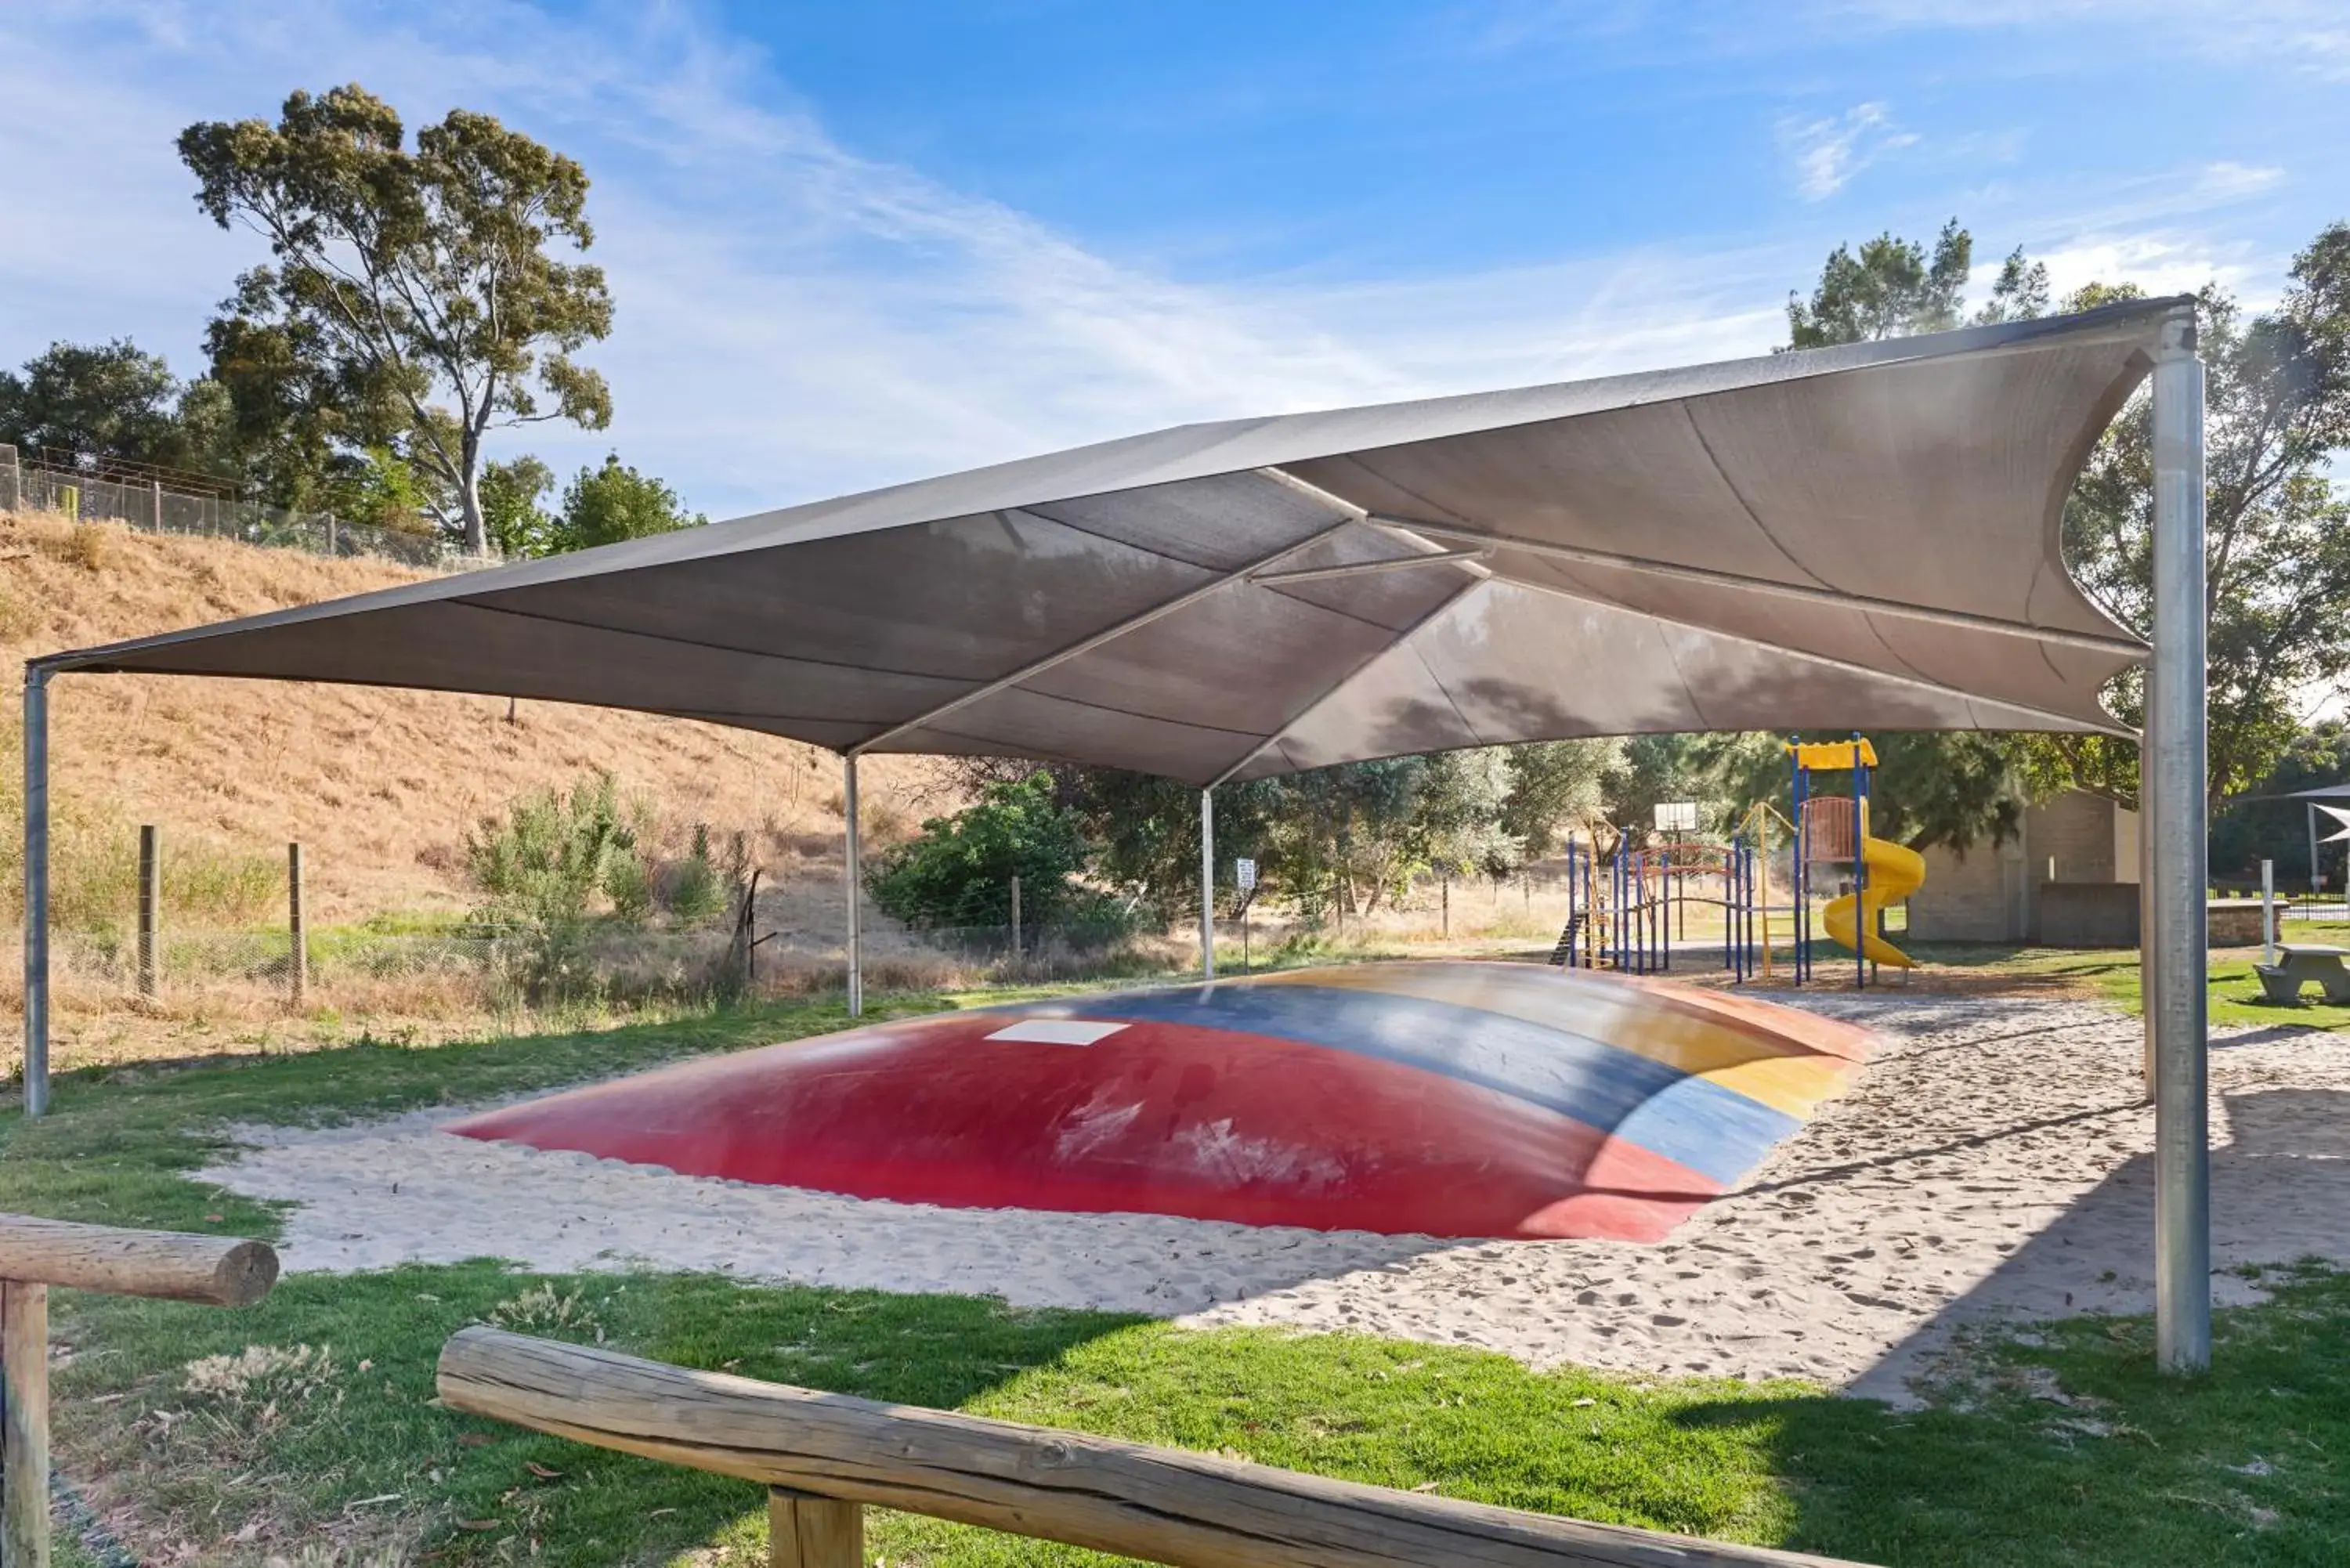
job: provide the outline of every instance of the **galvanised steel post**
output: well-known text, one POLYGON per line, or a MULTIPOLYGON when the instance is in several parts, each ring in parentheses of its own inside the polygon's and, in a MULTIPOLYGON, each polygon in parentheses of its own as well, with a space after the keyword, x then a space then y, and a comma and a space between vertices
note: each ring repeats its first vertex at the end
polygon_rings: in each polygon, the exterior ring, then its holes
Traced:
POLYGON ((25 926, 23 940, 24 975, 24 1111, 29 1118, 45 1115, 48 1101, 49 988, 49 829, 47 742, 47 670, 27 666, 24 689, 24 869, 25 926))
POLYGON ((2142 702, 2147 733, 2142 735, 2138 822, 2138 849, 2140 947, 2139 974, 2142 1002, 2142 1091, 2148 1104, 2156 1098, 2158 1014, 2151 1002, 2155 995, 2157 886, 2155 858, 2157 842, 2152 781, 2149 766, 2152 718, 2156 704, 2156 671, 2150 663, 2143 673, 2142 702))
POLYGON ((2157 1344, 2158 1366, 2167 1374, 2194 1373, 2208 1368, 2210 1355, 2210 1213, 2207 1077, 2207 746, 2206 723, 2205 387, 2191 311, 2166 321, 2153 374, 2154 512, 2152 531, 2154 681, 2142 764, 2153 806, 2153 990, 2146 1008, 2154 1024, 2157 1127, 2157 1344))
POLYGON ((862 1016, 861 961, 861 895, 858 757, 853 752, 845 757, 844 787, 844 809, 846 820, 845 877, 847 924, 847 1005, 849 1017, 862 1016))
POLYGON ((1215 978, 1213 890, 1214 887, 1214 857, 1212 787, 1201 792, 1201 838, 1200 924, 1202 978, 1211 981, 1215 978))
MULTIPOLYGON (((2317 824, 2316 820, 2317 805, 2312 800, 2306 805, 2310 885, 2314 904, 2319 892, 2317 824)), ((2350 907, 2350 888, 2345 888, 2345 905, 2350 907)))

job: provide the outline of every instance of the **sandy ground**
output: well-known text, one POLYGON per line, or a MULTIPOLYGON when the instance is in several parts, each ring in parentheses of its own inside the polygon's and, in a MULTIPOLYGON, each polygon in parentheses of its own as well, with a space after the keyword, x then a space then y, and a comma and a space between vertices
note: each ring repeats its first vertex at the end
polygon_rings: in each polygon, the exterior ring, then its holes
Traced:
MULTIPOLYGON (((680 1177, 656 1169, 459 1138, 435 1130, 455 1109, 338 1129, 244 1128, 249 1150, 206 1178, 251 1197, 295 1200, 282 1251, 291 1269, 339 1271, 493 1255, 544 1271, 637 1265, 848 1287, 997 1294, 1015 1303, 1139 1311, 1196 1324, 1274 1324, 1490 1347, 1539 1366, 1566 1361, 1654 1374, 1793 1375, 1893 1398, 1964 1324, 2077 1312, 2150 1310, 2152 1112, 2138 1101, 2138 1023, 2087 1002, 1888 993, 1807 997, 1804 1004, 1877 1028, 1885 1044, 1859 1081, 1742 1185, 1660 1244, 1481 1242, 1264 1229, 1158 1217, 941 1210, 680 1177)), ((2310 1031, 2268 1029, 2215 1034, 2212 1055, 2216 1268, 2315 1256, 2350 1266, 2350 1040, 2310 1031)), ((2248 1285, 2220 1274, 2220 1300, 2246 1300, 2248 1285)))

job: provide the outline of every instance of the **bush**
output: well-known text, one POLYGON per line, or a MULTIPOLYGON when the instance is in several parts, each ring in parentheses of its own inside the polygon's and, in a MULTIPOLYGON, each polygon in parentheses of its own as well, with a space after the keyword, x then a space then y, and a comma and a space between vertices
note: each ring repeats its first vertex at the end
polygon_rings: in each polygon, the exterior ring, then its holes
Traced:
POLYGON ((1055 805, 1050 776, 1040 772, 1020 781, 987 784, 980 802, 951 817, 928 819, 920 836, 886 854, 866 877, 876 904, 885 912, 918 929, 1010 926, 1010 883, 1015 874, 1022 880, 1024 928, 1079 925, 1098 940, 1124 932, 1124 921, 1109 901, 1076 882, 1092 855, 1075 815, 1055 805))
POLYGON ((728 900, 721 875, 712 858, 706 825, 696 824, 688 854, 671 869, 667 902, 671 915, 680 925, 697 925, 712 919, 726 909, 728 900))
POLYGON ((483 923, 518 928, 525 944, 525 979, 536 992, 557 986, 573 976, 598 897, 611 900, 616 912, 639 919, 650 898, 639 895, 646 880, 634 852, 644 812, 639 805, 621 801, 614 776, 599 770, 565 794, 550 788, 513 803, 504 818, 488 816, 464 839, 468 871, 485 899, 473 917, 483 923))

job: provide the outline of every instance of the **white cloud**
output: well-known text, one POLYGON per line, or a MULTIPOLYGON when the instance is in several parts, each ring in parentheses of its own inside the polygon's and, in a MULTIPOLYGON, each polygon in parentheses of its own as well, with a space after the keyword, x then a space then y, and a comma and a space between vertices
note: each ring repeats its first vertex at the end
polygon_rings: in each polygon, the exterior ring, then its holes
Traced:
POLYGON ((488 109, 586 161, 596 180, 589 208, 619 307, 615 335, 587 356, 614 381, 618 411, 608 436, 534 430, 530 443, 567 462, 591 457, 608 442, 675 479, 691 500, 722 512, 905 478, 1188 419, 1402 396, 1410 378, 1276 307, 1123 267, 1019 213, 842 149, 761 67, 677 13, 613 10, 588 23, 557 24, 520 5, 432 5, 393 30, 363 9, 245 1, 196 26, 172 3, 21 7, 0 21, 0 50, 22 79, 78 83, 47 114, 0 119, 0 164, 30 174, 11 194, 16 221, 0 227, 0 286, 31 307, 0 325, 0 358, 20 359, 53 337, 102 337, 128 330, 192 370, 203 315, 258 253, 250 239, 219 234, 195 210, 170 140, 196 118, 270 114, 287 88, 361 79, 420 124, 456 102, 488 109), (114 72, 94 78, 73 67, 102 31, 114 72))
POLYGON ((2075 26, 2097 27, 2117 50, 2153 42, 2187 45, 2203 57, 2230 60, 2251 58, 2282 63, 2285 68, 2331 80, 2350 78, 2350 13, 2336 0, 2235 0, 2221 5, 2208 0, 1814 0, 1805 8, 1823 30, 1845 31, 1855 25, 1902 29, 2045 31, 2075 26))
MULTIPOLYGON (((0 232, 0 364, 13 364, 51 340, 131 335, 192 371, 204 317, 258 249, 250 237, 222 234, 197 213, 171 138, 194 119, 271 114, 288 88, 361 79, 420 124, 458 103, 484 109, 584 161, 596 181, 589 205, 619 308, 615 336, 588 354, 615 387, 617 423, 607 436, 542 428, 506 442, 569 466, 613 446, 715 515, 727 515, 1193 420, 1554 380, 1761 352, 1784 337, 1783 301, 1845 234, 1841 219, 1534 265, 1390 280, 1297 275, 1203 286, 1107 255, 1025 214, 843 147, 766 64, 680 11, 621 6, 557 23, 516 0, 427 0, 394 26, 364 0, 119 0, 98 5, 18 2, 0 9, 0 50, 14 80, 72 83, 37 113, 0 116, 11 220, 0 232)), ((2200 235, 2192 215, 2276 184, 2278 171, 2220 164, 2091 192, 2053 182, 2003 195, 1996 222, 2051 261, 2060 289, 2089 275, 2170 286, 2273 275, 2275 263, 2200 235)), ((1818 176, 1839 183, 1908 138, 1872 103, 1818 125, 1832 151, 1818 176)))
POLYGON ((1887 153, 1918 143, 1919 137, 1896 128, 1885 102, 1861 103, 1839 116, 1809 120, 1791 119, 1781 122, 1779 140, 1791 157, 1797 192, 1807 202, 1820 202, 1840 192, 1851 179, 1887 153))

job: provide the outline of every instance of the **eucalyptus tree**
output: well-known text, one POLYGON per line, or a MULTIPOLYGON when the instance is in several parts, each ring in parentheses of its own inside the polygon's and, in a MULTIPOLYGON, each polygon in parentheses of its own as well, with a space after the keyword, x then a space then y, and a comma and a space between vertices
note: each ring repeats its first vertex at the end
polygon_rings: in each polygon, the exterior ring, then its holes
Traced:
POLYGON ((457 109, 418 132, 412 151, 397 112, 354 84, 287 98, 276 125, 258 119, 195 123, 180 134, 177 149, 198 182, 198 205, 224 229, 242 223, 267 240, 274 261, 243 275, 211 333, 216 357, 229 356, 238 374, 225 379, 248 404, 272 403, 281 421, 299 412, 313 421, 313 437, 366 445, 379 420, 397 421, 400 456, 437 483, 465 547, 482 552, 488 538, 481 492, 485 438, 494 429, 563 419, 592 430, 608 425, 611 401, 604 379, 572 356, 609 333, 613 310, 601 268, 553 252, 585 252, 594 238, 585 210, 588 181, 579 164, 486 115, 457 109), (361 428, 334 425, 338 411, 361 428))

